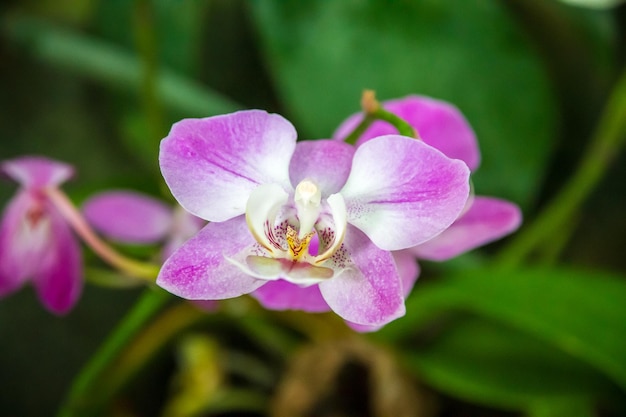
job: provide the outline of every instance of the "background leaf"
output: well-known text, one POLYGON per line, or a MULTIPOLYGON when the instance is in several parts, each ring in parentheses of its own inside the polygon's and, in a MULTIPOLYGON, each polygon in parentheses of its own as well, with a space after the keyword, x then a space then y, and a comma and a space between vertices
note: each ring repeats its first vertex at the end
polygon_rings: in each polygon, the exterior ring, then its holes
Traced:
POLYGON ((265 47, 267 60, 273 71, 275 84, 298 126, 309 137, 328 137, 345 116, 358 110, 358 100, 364 88, 375 89, 381 99, 400 97, 412 93, 429 95, 453 102, 463 111, 477 132, 483 154, 483 163, 475 178, 477 192, 499 195, 523 203, 531 202, 538 182, 541 178, 553 138, 554 108, 547 81, 540 63, 511 18, 496 1, 466 2, 382 2, 361 0, 348 2, 267 0, 252 2, 252 11, 265 47))
POLYGON ((407 351, 406 356, 409 365, 425 380, 443 390, 467 399, 511 409, 543 409, 549 404, 575 403, 579 404, 592 404, 595 398, 602 397, 608 392, 618 392, 608 379, 586 364, 559 350, 547 343, 510 327, 475 317, 468 317, 453 323, 434 341, 418 348, 407 351))
MULTIPOLYGON (((124 91, 139 91, 141 75, 141 64, 138 58, 130 51, 116 45, 61 29, 40 20, 21 16, 15 16, 4 21, 3 29, 8 36, 42 62, 74 73, 124 91)), ((189 117, 197 117, 229 112, 239 109, 240 105, 200 84, 177 73, 164 68, 160 72, 157 88, 160 98, 166 107, 179 114, 183 114, 189 117)))
POLYGON ((443 312, 460 311, 470 312, 526 333, 559 349, 566 354, 592 365, 620 385, 623 391, 626 387, 626 312, 623 304, 626 299, 626 282, 621 278, 597 272, 589 272, 561 269, 532 269, 513 272, 499 272, 487 270, 467 271, 431 284, 420 286, 407 301, 407 317, 384 328, 378 336, 393 340, 401 339, 408 329, 422 328, 443 312))
MULTIPOLYGON (((159 43, 158 47, 160 60, 162 64, 182 74, 189 75, 196 75, 203 39, 203 23, 206 19, 209 7, 211 2, 195 0, 182 2, 175 0, 152 0, 150 4, 159 43)), ((133 17, 136 12, 136 2, 123 0, 110 0, 99 2, 97 11, 94 15, 96 25, 103 36, 118 44, 124 45, 130 50, 134 49, 136 44, 135 34, 133 28, 133 17)))

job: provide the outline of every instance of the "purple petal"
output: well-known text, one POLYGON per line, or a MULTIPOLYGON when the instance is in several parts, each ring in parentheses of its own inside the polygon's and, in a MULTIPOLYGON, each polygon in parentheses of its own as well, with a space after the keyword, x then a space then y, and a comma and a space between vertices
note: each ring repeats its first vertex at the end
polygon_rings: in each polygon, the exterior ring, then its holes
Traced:
POLYGON ((59 213, 55 213, 51 208, 49 216, 51 228, 51 235, 47 250, 43 255, 38 266, 38 270, 33 277, 33 284, 43 305, 50 311, 56 314, 66 314, 74 305, 82 292, 82 258, 79 246, 69 227, 59 213))
POLYGON ((419 266, 415 258, 415 255, 409 250, 403 250, 401 251, 396 251, 392 252, 393 257, 401 279, 403 294, 405 298, 409 295, 413 287, 419 276, 420 270, 419 266))
MULTIPOLYGON (((480 155, 476 138, 473 130, 465 118, 457 108, 449 103, 423 96, 409 96, 401 99, 386 101, 382 103, 384 108, 404 119, 417 130, 421 138, 428 144, 438 149, 450 158, 463 160, 473 172, 478 167, 480 160, 480 155)), ((387 122, 376 121, 366 130, 357 143, 359 145, 370 139, 380 136, 392 134, 397 134, 397 130, 387 122)), ((347 119, 337 130, 332 137, 343 140, 361 121, 363 115, 357 114, 347 119)))
POLYGON ((289 180, 289 162, 295 149, 296 131, 286 119, 278 115, 255 110, 251 110, 201 119, 185 119, 175 124, 167 137, 161 142, 160 163, 162 173, 173 194, 182 206, 194 215, 210 221, 221 222, 243 214, 250 192, 260 184, 277 183, 287 190, 291 188, 289 180))
POLYGON ((33 246, 26 229, 25 218, 33 201, 31 195, 27 192, 20 192, 10 200, 4 211, 0 226, 0 297, 7 295, 20 288, 23 283, 32 275, 34 266, 39 255, 39 251, 33 246))
POLYGON ((318 285, 314 285, 306 287, 300 287, 283 280, 278 280, 269 282, 251 294, 266 308, 273 310, 302 310, 308 312, 325 312, 330 311, 330 308, 322 296, 318 285))
POLYGON ((385 325, 365 325, 357 324, 352 322, 346 321, 346 325, 351 328, 357 332, 362 333, 374 332, 380 330, 385 325))
MULTIPOLYGON (((394 259, 401 279, 403 292, 405 298, 409 295, 419 275, 419 266, 416 261, 415 256, 408 250, 404 250, 402 251, 396 251, 392 253, 394 259)), ((357 324, 352 322, 347 321, 346 323, 349 327, 358 332, 373 332, 381 329, 385 325, 377 325, 373 326, 357 324)))
POLYGON ((355 154, 349 179, 340 193, 344 196, 348 212, 348 222, 362 230, 379 248, 389 250, 399 250, 411 247, 430 239, 446 229, 459 215, 465 206, 469 193, 469 170, 463 161, 450 159, 434 148, 420 141, 401 136, 384 136, 370 140, 359 147, 355 154))
POLYGON ((313 180, 320 188, 324 197, 339 191, 348 178, 355 149, 353 146, 341 142, 330 140, 317 140, 313 141, 298 142, 290 164, 290 176, 292 184, 296 185, 303 180, 308 179, 313 180))
POLYGON ((74 305, 80 294, 82 286, 82 270, 80 249, 67 224, 53 206, 39 193, 28 191, 21 192, 9 203, 0 227, 0 295, 5 295, 17 289, 27 278, 31 278, 41 301, 47 309, 56 314, 64 314, 74 305))
POLYGON ((433 239, 411 249, 418 258, 439 261, 446 260, 505 236, 518 228, 522 218, 520 210, 515 204, 502 200, 486 197, 475 197, 468 211, 464 214, 446 230, 433 239))
POLYGON ((168 233, 172 225, 172 209, 165 204, 154 198, 134 192, 126 191, 112 191, 98 194, 87 200, 83 206, 83 213, 90 224, 96 229, 108 237, 122 242, 135 243, 151 243, 163 239, 168 233))
POLYGON ((2 171, 24 187, 29 188, 55 187, 66 181, 73 175, 74 171, 70 165, 43 157, 33 156, 28 156, 5 161, 0 164, 0 170, 2 171))
POLYGON ((224 257, 233 257, 253 244, 254 240, 247 227, 244 215, 221 223, 210 223, 182 246, 166 261, 161 270, 157 279, 157 284, 172 293, 184 298, 194 300, 215 300, 235 297, 252 292, 265 283, 246 274, 238 267, 224 257))
POLYGON ((342 273, 319 285, 322 295, 332 310, 344 319, 354 323, 372 326, 382 325, 404 315, 405 311, 401 280, 393 258, 390 252, 380 250, 360 231, 353 227, 348 227, 344 241, 344 246, 349 254, 354 265, 348 268, 342 273))

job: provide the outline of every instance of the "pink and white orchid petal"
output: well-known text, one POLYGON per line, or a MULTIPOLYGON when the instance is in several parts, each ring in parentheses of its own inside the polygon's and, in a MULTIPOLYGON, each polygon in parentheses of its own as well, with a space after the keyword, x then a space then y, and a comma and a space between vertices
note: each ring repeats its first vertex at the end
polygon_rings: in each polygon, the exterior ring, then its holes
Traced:
POLYGON ((0 164, 0 169, 14 180, 26 188, 35 188, 52 187, 57 186, 69 179, 73 175, 74 171, 70 165, 43 157, 35 156, 28 156, 5 161, 0 164))
POLYGON ((507 201, 493 198, 476 196, 467 211, 447 229, 435 238, 415 247, 409 250, 418 258, 436 261, 443 261, 457 256, 463 253, 498 239, 516 230, 521 223, 522 217, 519 207, 507 201))
POLYGON ((172 225, 172 211, 170 207, 158 200, 147 195, 128 191, 111 191, 98 194, 92 197, 85 202, 82 209, 86 219, 94 228, 108 237, 122 242, 135 243, 152 243, 163 239, 168 233, 172 225))
POLYGON ((247 225, 255 240, 272 254, 281 249, 279 243, 271 238, 275 224, 276 216, 280 209, 287 201, 289 196, 281 187, 276 184, 262 184, 252 191, 246 205, 245 217, 247 225))
POLYGON ((53 313, 61 315, 66 313, 74 306, 82 291, 82 259, 79 245, 67 224, 60 214, 51 208, 49 214, 51 230, 47 250, 43 252, 38 264, 38 270, 34 275, 32 280, 40 300, 45 307, 53 313))
POLYGON ((348 212, 348 222, 362 230, 379 248, 387 250, 399 250, 411 247, 428 240, 445 230, 459 215, 464 207, 469 195, 469 170, 463 161, 450 159, 436 149, 418 140, 396 135, 377 137, 358 147, 354 157, 351 174, 346 184, 340 192, 345 199, 348 212))
POLYGON ((420 269, 419 265, 416 261, 415 256, 410 250, 404 250, 400 251, 396 251, 392 252, 393 257, 401 280, 404 298, 408 297, 412 289, 420 274, 420 269))
POLYGON ((290 164, 290 176, 292 184, 297 184, 304 180, 308 179, 314 181, 320 188, 322 192, 322 197, 326 197, 331 194, 338 192, 345 183, 350 173, 351 163, 355 147, 342 142, 330 140, 315 140, 298 142, 290 164))
POLYGON ((197 216, 210 221, 221 222, 243 214, 250 194, 259 184, 275 183, 290 191, 289 162, 295 148, 296 132, 293 126, 281 116, 256 110, 250 110, 201 119, 186 119, 174 124, 168 136, 162 140, 159 159, 162 173, 174 196, 185 209, 197 216))
POLYGON ((355 331, 361 333, 366 333, 375 332, 379 330, 385 326, 383 325, 364 325, 358 324, 348 321, 346 321, 346 325, 355 331))
MULTIPOLYGON (((34 233, 30 234, 26 224, 26 215, 32 202, 32 198, 28 192, 22 191, 10 200, 4 211, 0 226, 0 297, 7 295, 19 289, 28 278, 32 276, 33 270, 40 252, 36 246, 41 246, 43 242, 33 242, 30 236, 37 237, 40 233, 34 233)), ((39 225, 46 227, 43 223, 39 225)))
POLYGON ((332 310, 344 319, 355 323, 372 326, 385 324, 405 314, 405 308, 400 277, 391 253, 377 248, 364 233, 353 227, 349 226, 345 237, 344 244, 353 264, 347 268, 340 274, 325 282, 319 284, 321 294, 332 310))
MULTIPOLYGON (((410 250, 405 250, 401 251, 396 251, 392 253, 394 259, 401 279, 404 298, 408 297, 419 275, 420 270, 414 255, 412 254, 410 250)), ((347 321, 346 324, 355 331, 363 333, 368 332, 372 332, 380 330, 384 325, 371 326, 358 324, 347 321)))
POLYGON ((251 294, 266 308, 273 310, 299 310, 316 313, 330 311, 330 308, 323 298, 317 285, 302 287, 283 280, 269 282, 251 294))
POLYGON ((252 277, 225 258, 234 256, 243 251, 254 242, 246 225, 243 215, 225 222, 219 223, 210 223, 173 253, 164 264, 157 278, 157 284, 166 290, 181 297, 192 300, 215 300, 235 297, 252 292, 266 282, 252 277))
MULTIPOLYGON (((401 99, 386 101, 382 103, 384 108, 405 120, 418 131, 422 140, 441 151, 450 158, 463 160, 473 172, 480 164, 480 154, 475 134, 473 130, 461 112, 453 105, 447 102, 423 96, 412 95, 401 99)), ((392 134, 397 134, 397 130, 387 122, 376 121, 366 130, 357 143, 359 145, 375 137, 392 134)), ((350 117, 338 128, 333 137, 342 140, 360 123, 362 116, 358 114, 350 117)))

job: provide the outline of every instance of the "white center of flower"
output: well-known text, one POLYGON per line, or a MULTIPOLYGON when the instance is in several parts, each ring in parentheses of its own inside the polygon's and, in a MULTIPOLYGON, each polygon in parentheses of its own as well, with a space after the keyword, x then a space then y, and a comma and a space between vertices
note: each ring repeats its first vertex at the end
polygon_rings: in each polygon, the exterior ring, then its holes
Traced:
POLYGON ((298 285, 310 285, 324 281, 335 276, 334 263, 326 263, 340 249, 345 235, 347 223, 345 202, 340 194, 334 194, 322 201, 322 193, 317 184, 307 179, 302 181, 296 186, 291 202, 289 194, 278 184, 264 184, 259 186, 251 193, 246 206, 246 222, 254 238, 259 245, 228 259, 247 273, 262 279, 271 280, 282 278, 298 285), (319 248, 313 255, 308 249, 314 236, 318 236, 319 248))

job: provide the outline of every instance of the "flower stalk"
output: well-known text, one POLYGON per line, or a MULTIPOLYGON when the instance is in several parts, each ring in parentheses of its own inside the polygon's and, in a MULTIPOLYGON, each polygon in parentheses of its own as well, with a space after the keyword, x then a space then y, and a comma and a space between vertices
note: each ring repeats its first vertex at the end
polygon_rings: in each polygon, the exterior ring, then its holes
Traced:
POLYGON ((155 152, 150 155, 150 160, 157 157, 158 143, 166 130, 163 108, 158 92, 159 67, 158 56, 158 41, 155 26, 155 11, 152 2, 147 0, 134 0, 134 31, 136 48, 141 60, 142 68, 140 93, 142 102, 143 111, 151 141, 156 146, 150 146, 146 149, 155 152))
MULTIPOLYGON (((514 241, 501 252, 497 265, 504 269, 511 269, 517 266, 533 252, 541 247, 545 248, 549 253, 554 251, 550 248, 559 243, 560 235, 567 226, 573 222, 582 203, 591 193, 611 165, 610 163, 618 154, 626 139, 626 71, 624 71, 617 82, 611 95, 587 150, 576 172, 562 190, 543 211, 529 227, 522 231, 514 241)), ((551 256, 555 259, 555 252, 551 256)))
POLYGON ((142 262, 126 257, 118 252, 102 240, 97 235, 85 220, 82 215, 65 194, 56 188, 46 188, 47 195, 74 230, 93 251, 107 263, 125 273, 131 276, 145 280, 149 282, 154 282, 159 271, 159 266, 142 262))
POLYGON ((411 125, 401 118, 391 112, 384 110, 376 98, 374 90, 364 90, 361 100, 361 105, 364 115, 363 120, 343 141, 354 146, 357 141, 375 120, 379 120, 384 121, 394 126, 400 135, 420 139, 418 132, 411 125))
MULTIPOLYGON (((82 369, 75 379, 66 400, 58 412, 57 417, 67 417, 85 415, 94 415, 90 413, 84 414, 88 410, 95 411, 93 406, 99 402, 90 397, 94 392, 98 392, 96 386, 102 382, 103 375, 111 368, 113 364, 128 347, 129 343, 147 326, 150 321, 171 297, 165 291, 147 289, 143 296, 136 302, 133 308, 106 340, 99 350, 94 354, 90 360, 82 369)), ((159 346, 159 343, 154 343, 153 347, 159 346)))

